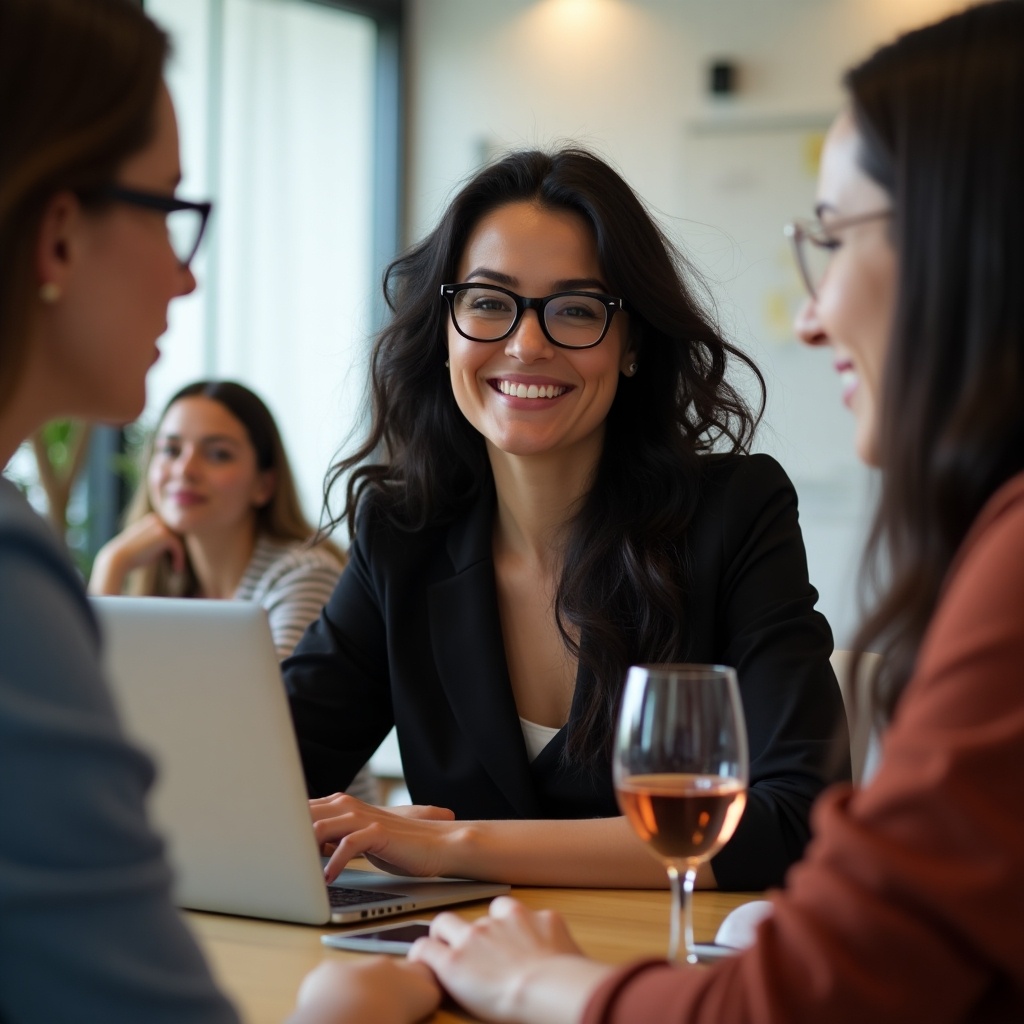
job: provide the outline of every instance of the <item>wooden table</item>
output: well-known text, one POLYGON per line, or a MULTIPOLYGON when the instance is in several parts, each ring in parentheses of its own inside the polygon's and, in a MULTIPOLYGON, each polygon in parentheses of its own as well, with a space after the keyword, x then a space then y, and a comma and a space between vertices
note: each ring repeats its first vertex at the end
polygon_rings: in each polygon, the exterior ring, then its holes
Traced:
MULTIPOLYGON (((247 1024, 280 1024, 294 1008, 295 994, 303 977, 325 958, 364 956, 323 946, 319 938, 324 932, 346 930, 340 927, 292 925, 190 911, 186 916, 205 950, 224 989, 234 999, 247 1024)), ((606 962, 618 963, 645 956, 663 956, 667 946, 669 923, 669 893, 660 891, 516 888, 512 894, 533 909, 556 909, 566 917, 576 940, 587 954, 606 962)), ((696 892, 694 899, 694 924, 696 941, 711 941, 722 918, 733 908, 761 895, 756 893, 696 892)), ((469 1021, 476 1019, 450 1010, 441 1010, 431 1019, 438 1024, 469 1021)), ((457 913, 469 920, 487 912, 485 902, 456 908, 457 913)), ((411 916, 432 917, 431 912, 411 916)))

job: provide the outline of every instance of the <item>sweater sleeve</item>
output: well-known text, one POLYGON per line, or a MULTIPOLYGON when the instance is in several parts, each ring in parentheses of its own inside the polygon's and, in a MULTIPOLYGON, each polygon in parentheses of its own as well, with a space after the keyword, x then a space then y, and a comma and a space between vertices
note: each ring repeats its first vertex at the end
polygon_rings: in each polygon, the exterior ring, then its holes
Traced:
POLYGON ((0 1020, 30 1022, 80 1021, 221 1024, 238 1021, 233 1009, 218 991, 198 948, 170 897, 170 877, 161 842, 147 824, 144 802, 153 778, 152 763, 124 740, 100 672, 97 634, 80 584, 41 524, 32 524, 27 509, 8 514, 15 503, 0 490, 0 927, 0 1020))
POLYGON ((865 790, 836 787, 819 802, 813 818, 815 836, 804 861, 789 873, 786 892, 776 895, 774 915, 759 926, 756 944, 742 955, 706 971, 644 965, 613 974, 593 997, 583 1019, 586 1024, 619 1024, 656 1017, 671 1024, 704 1021, 858 1024, 893 1024, 908 1020, 948 1023, 1024 1019, 1024 825, 1018 807, 1020 778, 1024 776, 1024 703, 1019 682, 1024 648, 1024 479, 1017 478, 990 501, 963 547, 921 649, 915 671, 884 740, 881 767, 865 790))
POLYGON ((283 660, 290 655, 307 627, 315 621, 328 601, 343 568, 333 557, 317 548, 285 548, 259 575, 249 588, 245 587, 246 579, 235 594, 236 598, 257 601, 267 613, 272 636, 279 660, 283 660))

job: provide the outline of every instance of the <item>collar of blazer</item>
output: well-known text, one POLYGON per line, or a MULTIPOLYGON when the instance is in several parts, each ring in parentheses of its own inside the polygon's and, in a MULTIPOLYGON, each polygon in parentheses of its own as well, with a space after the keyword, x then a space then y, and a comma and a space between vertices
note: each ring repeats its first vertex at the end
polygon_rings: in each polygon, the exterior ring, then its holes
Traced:
POLYGON ((453 575, 432 585, 428 595, 431 639, 435 664, 452 712, 466 744, 472 747, 489 776, 508 800, 516 817, 537 819, 541 814, 509 678, 497 601, 491 540, 495 499, 492 487, 484 489, 465 516, 449 527, 446 544, 453 575))

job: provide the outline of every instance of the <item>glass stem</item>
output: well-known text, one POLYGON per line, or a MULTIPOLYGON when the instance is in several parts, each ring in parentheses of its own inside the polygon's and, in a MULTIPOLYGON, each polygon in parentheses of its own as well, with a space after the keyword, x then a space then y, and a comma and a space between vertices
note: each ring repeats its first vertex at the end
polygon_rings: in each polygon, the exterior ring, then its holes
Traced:
POLYGON ((672 908, 668 957, 670 961, 681 964, 694 964, 699 961, 693 949, 694 943, 692 921, 692 895, 697 873, 696 865, 687 864, 682 874, 677 865, 673 864, 668 867, 670 884, 672 908))

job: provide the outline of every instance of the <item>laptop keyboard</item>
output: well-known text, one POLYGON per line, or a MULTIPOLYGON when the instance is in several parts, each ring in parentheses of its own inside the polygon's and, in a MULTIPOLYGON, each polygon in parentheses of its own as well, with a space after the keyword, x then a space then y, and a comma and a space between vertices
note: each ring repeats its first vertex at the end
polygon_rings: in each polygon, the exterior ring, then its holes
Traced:
POLYGON ((332 908, 364 904, 394 899, 404 899, 406 895, 376 890, 371 891, 364 889, 352 888, 340 886, 327 886, 330 904, 332 908))

